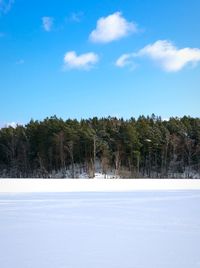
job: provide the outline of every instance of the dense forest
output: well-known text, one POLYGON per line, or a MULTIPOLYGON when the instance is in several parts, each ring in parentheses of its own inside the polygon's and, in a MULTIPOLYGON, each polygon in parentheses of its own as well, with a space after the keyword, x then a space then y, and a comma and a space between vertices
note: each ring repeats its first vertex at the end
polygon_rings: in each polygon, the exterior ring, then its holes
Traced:
POLYGON ((101 172, 106 177, 107 174, 115 178, 146 177, 162 178, 167 177, 174 178, 179 177, 196 178, 200 178, 200 118, 193 118, 185 116, 181 118, 171 118, 168 120, 163 120, 159 117, 153 116, 148 117, 140 116, 137 120, 133 118, 128 120, 118 119, 114 117, 100 118, 95 117, 87 120, 63 120, 55 116, 39 121, 32 120, 25 126, 19 125, 15 128, 11 127, 0 128, 0 177, 41 177, 45 178, 54 177, 70 177, 75 178, 84 172, 90 178, 94 177, 95 172, 101 172))

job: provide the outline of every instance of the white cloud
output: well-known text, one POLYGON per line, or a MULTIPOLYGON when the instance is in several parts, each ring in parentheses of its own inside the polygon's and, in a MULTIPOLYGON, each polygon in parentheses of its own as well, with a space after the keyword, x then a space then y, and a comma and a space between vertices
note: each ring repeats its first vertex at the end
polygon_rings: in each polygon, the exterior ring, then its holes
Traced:
POLYGON ((82 54, 78 56, 75 51, 70 51, 66 53, 64 57, 64 69, 77 69, 88 70, 92 68, 99 60, 99 59, 98 55, 92 52, 87 53, 83 54, 82 54))
POLYGON ((122 55, 117 59, 116 64, 117 67, 124 67, 128 65, 131 65, 133 63, 132 60, 133 54, 124 54, 122 55))
POLYGON ((72 22, 76 22, 78 23, 82 20, 83 14, 84 16, 83 12, 76 12, 75 14, 75 12, 71 14, 70 19, 72 22))
POLYGON ((43 17, 42 20, 43 27, 45 31, 50 32, 52 30, 54 19, 51 17, 43 17))
POLYGON ((9 12, 11 8, 15 1, 13 0, 0 0, 0 14, 3 13, 5 14, 9 12))
POLYGON ((106 17, 102 17, 97 21, 97 25, 95 30, 92 31, 89 37, 92 42, 107 43, 121 38, 126 36, 131 33, 137 32, 137 26, 133 22, 129 22, 124 18, 120 12, 116 12, 106 17))
POLYGON ((175 72, 179 71, 189 64, 189 63, 196 64, 200 61, 200 49, 198 48, 190 48, 186 47, 186 48, 179 49, 175 46, 169 41, 165 40, 159 40, 154 43, 149 45, 148 45, 141 49, 136 53, 125 54, 118 58, 116 62, 116 66, 121 67, 123 67, 132 63, 134 58, 139 57, 146 57, 156 62, 164 71, 171 72, 175 72))
POLYGON ((16 128, 18 126, 16 125, 20 125, 18 123, 14 122, 9 122, 11 123, 6 123, 5 125, 6 129, 8 127, 16 128))
POLYGON ((16 122, 12 122, 2 123, 0 121, 0 129, 5 128, 10 128, 8 127, 17 128, 19 126, 23 126, 24 124, 16 122))
POLYGON ((197 63, 200 59, 200 49, 196 48, 187 48, 179 49, 172 44, 171 42, 164 40, 160 40, 152 44, 147 46, 140 50, 139 55, 142 56, 146 56, 155 61, 166 71, 173 72, 179 71, 180 70, 190 63, 197 63))

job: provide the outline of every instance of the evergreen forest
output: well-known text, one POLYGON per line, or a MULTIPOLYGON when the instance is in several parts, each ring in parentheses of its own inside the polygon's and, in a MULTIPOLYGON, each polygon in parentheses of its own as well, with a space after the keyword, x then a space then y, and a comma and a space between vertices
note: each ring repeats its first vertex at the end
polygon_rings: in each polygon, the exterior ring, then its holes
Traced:
POLYGON ((87 174, 88 178, 93 178, 98 170, 106 178, 109 174, 114 178, 199 178, 200 174, 200 118, 194 118, 187 116, 181 118, 173 117, 167 120, 162 120, 161 117, 153 115, 127 119, 111 117, 103 118, 94 118, 78 120, 74 119, 70 119, 64 120, 55 116, 39 121, 31 120, 27 125, 17 125, 15 128, 10 126, 6 127, 0 129, 0 177, 26 178, 49 178, 58 177, 63 178, 67 177, 78 178, 82 173, 87 174))

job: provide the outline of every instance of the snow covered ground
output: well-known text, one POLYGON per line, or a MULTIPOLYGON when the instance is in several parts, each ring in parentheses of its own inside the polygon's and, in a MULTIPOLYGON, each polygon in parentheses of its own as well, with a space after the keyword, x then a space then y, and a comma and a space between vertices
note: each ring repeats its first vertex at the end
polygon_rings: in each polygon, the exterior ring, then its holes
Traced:
POLYGON ((170 268, 200 268, 200 190, 156 191, 111 192, 36 193, 0 193, 0 268, 6 268, 170 268))
POLYGON ((112 192, 121 191, 150 190, 195 190, 200 189, 200 180, 196 179, 0 179, 0 192, 36 192, 91 192, 108 191, 112 192))

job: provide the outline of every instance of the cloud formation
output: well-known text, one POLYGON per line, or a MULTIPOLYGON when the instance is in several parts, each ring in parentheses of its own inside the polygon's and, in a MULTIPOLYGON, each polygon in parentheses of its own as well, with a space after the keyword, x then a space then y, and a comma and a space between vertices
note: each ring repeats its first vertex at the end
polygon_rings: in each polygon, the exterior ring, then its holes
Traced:
POLYGON ((82 19, 84 14, 83 12, 75 12, 71 13, 70 19, 72 22, 76 22, 77 23, 81 22, 82 19))
POLYGON ((43 17, 42 20, 42 24, 45 31, 50 32, 52 30, 54 19, 51 17, 43 17))
POLYGON ((116 66, 119 67, 124 67, 133 63, 135 57, 146 57, 152 60, 158 64, 164 71, 171 72, 175 72, 179 71, 189 64, 197 64, 200 60, 200 49, 198 48, 193 48, 185 47, 187 48, 178 49, 172 42, 165 40, 159 40, 154 43, 148 45, 141 49, 136 53, 125 54, 119 57, 116 62, 116 66))
POLYGON ((124 37, 131 33, 137 32, 137 26, 133 22, 129 22, 122 16, 121 12, 117 12, 105 17, 101 17, 97 22, 96 29, 92 31, 89 37, 89 38, 92 42, 101 43, 106 43, 123 38, 124 37))
POLYGON ((64 69, 77 69, 88 70, 92 68, 99 60, 99 59, 98 55, 92 52, 87 53, 83 54, 82 54, 78 56, 75 51, 70 51, 66 53, 64 57, 64 69))
POLYGON ((136 55, 133 53, 129 54, 124 54, 119 57, 116 62, 116 66, 119 67, 124 67, 128 65, 131 65, 133 63, 132 58, 136 55))
POLYGON ((15 122, 9 122, 11 123, 6 123, 5 126, 7 129, 9 127, 16 128, 19 124, 15 122))
POLYGON ((0 0, 0 16, 3 12, 5 14, 9 12, 11 8, 15 1, 13 0, 0 0))

